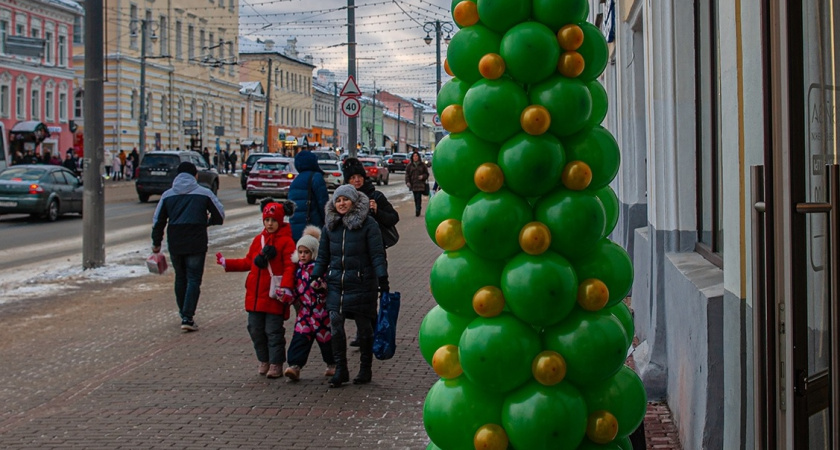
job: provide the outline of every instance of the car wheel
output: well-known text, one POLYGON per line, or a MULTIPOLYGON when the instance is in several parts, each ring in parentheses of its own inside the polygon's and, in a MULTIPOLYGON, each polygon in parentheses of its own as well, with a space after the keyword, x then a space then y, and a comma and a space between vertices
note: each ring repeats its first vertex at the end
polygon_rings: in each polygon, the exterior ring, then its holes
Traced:
POLYGON ((51 222, 53 222, 57 220, 59 216, 59 205, 57 200, 53 199, 48 205, 47 210, 45 215, 45 219, 51 222))
POLYGON ((149 198, 150 198, 150 194, 144 193, 138 193, 139 202, 144 203, 148 202, 149 198))
POLYGON ((389 179, 390 175, 388 175, 385 179, 384 184, 387 186, 389 183, 389 179))
POLYGON ((256 198, 253 196, 246 196, 247 203, 251 205, 257 204, 256 203, 256 198))
POLYGON ((382 183, 382 178, 380 177, 378 177, 376 183, 377 185, 381 185, 382 183))

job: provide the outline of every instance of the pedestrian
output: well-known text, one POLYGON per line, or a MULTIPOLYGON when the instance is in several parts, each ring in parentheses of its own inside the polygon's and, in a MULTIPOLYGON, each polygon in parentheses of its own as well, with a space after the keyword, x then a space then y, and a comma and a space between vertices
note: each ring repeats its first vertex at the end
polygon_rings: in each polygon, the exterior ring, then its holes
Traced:
POLYGON ((331 377, 335 374, 335 364, 332 352, 329 313, 326 309, 325 301, 326 287, 322 279, 312 287, 311 273, 314 267, 315 258, 318 254, 321 229, 310 224, 303 230, 303 235, 296 244, 296 251, 292 257, 292 262, 296 264, 294 292, 294 304, 298 305, 293 335, 288 351, 288 367, 283 374, 292 381, 299 381, 301 369, 306 365, 312 346, 313 342, 317 342, 324 362, 328 366, 323 375, 331 377))
POLYGON ((112 159, 112 179, 116 181, 122 179, 122 162, 119 156, 119 154, 115 154, 112 159))
POLYGON ((71 171, 78 176, 77 166, 77 162, 71 149, 66 152, 66 156, 64 161, 62 162, 62 166, 66 168, 71 171))
POLYGON ((177 168, 177 174, 170 189, 166 190, 161 196, 153 217, 152 244, 154 253, 159 253, 165 227, 170 256, 175 275, 174 291, 181 319, 181 330, 186 332, 199 330, 194 318, 198 302, 208 244, 207 226, 222 225, 225 216, 224 208, 212 191, 197 184, 197 167, 192 162, 182 162, 177 168))
POLYGON ((298 174, 289 186, 288 199, 295 202, 296 206, 295 214, 290 218, 289 222, 292 228, 292 235, 295 240, 300 239, 303 230, 306 225, 314 225, 320 228, 325 224, 325 218, 324 209, 329 200, 329 196, 323 175, 323 171, 318 164, 317 156, 310 151, 302 151, 295 156, 294 163, 298 174))
POLYGON ((126 174, 125 174, 127 155, 124 150, 120 150, 118 156, 119 156, 121 173, 120 174, 120 178, 122 179, 126 179, 126 174))
POLYGON ((132 179, 134 166, 133 163, 133 159, 131 158, 127 158, 126 160, 124 174, 125 172, 125 179, 130 181, 132 179))
POLYGON ((131 159, 133 164, 134 172, 131 174, 133 179, 139 176, 138 170, 140 163, 139 153, 136 147, 134 147, 129 155, 129 159, 131 159))
POLYGON ((238 156, 236 151, 232 151, 230 154, 231 168, 231 175, 235 176, 236 172, 236 168, 237 160, 238 156))
POLYGON ((62 161, 58 152, 57 150, 55 154, 50 154, 50 151, 45 154, 49 157, 48 158, 44 158, 48 160, 48 164, 53 165, 58 165, 58 166, 62 165, 62 161))
POLYGON ((326 305, 330 315, 333 354, 336 365, 335 373, 329 382, 330 387, 339 387, 350 380, 346 355, 347 350, 344 326, 345 318, 353 319, 358 330, 360 345, 360 369, 353 381, 355 385, 369 383, 372 378, 373 323, 375 319, 378 295, 377 288, 384 293, 389 290, 387 263, 380 231, 376 221, 369 215, 370 205, 367 197, 350 185, 342 185, 336 189, 326 208, 326 222, 319 245, 319 251, 312 274, 313 284, 326 275, 327 291, 326 305))
POLYGON ((210 165, 210 156, 209 151, 207 147, 204 147, 202 154, 203 157, 205 161, 208 166, 210 165))
POLYGON ((406 185, 413 194, 415 205, 415 216, 419 217, 421 213, 422 200, 422 196, 428 192, 427 183, 429 175, 428 168, 423 162, 419 153, 416 151, 412 153, 410 162, 406 167, 405 175, 406 185))
POLYGON ((248 314, 248 330, 259 362, 258 373, 269 378, 280 378, 283 373, 283 364, 286 359, 286 347, 284 321, 290 317, 289 307, 293 300, 293 291, 295 284, 295 265, 291 259, 296 245, 291 238, 291 227, 284 221, 284 217, 293 213, 295 203, 287 201, 281 204, 268 197, 261 202, 264 229, 253 239, 246 256, 239 259, 225 259, 221 253, 217 253, 217 264, 222 265, 226 272, 249 272, 246 279, 245 308, 248 314), (282 276, 277 299, 272 291, 272 280, 273 276, 282 276))
POLYGON ((227 150, 223 150, 221 155, 223 160, 224 170, 224 174, 228 174, 230 170, 230 164, 229 153, 227 150))
POLYGON ((104 154, 105 174, 105 179, 107 179, 111 178, 112 174, 112 168, 113 156, 111 151, 106 150, 104 154))

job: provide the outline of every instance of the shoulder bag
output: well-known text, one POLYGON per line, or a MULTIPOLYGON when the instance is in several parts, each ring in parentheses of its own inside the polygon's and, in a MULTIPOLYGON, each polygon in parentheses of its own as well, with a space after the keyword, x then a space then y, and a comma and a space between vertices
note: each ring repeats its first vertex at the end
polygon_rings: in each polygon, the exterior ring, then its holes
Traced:
MULTIPOLYGON (((273 274, 270 261, 269 260, 267 268, 270 276, 270 284, 269 297, 273 299, 279 299, 280 297, 277 291, 281 288, 282 275, 275 275, 273 274)), ((261 241, 262 247, 265 247, 265 241, 264 236, 261 236, 261 241)))

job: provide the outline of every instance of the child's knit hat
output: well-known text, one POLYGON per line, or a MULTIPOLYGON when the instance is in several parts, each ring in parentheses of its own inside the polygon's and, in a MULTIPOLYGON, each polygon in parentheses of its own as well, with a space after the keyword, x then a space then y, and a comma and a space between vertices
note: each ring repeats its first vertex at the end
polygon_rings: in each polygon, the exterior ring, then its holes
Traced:
MULTIPOLYGON (((295 249, 302 246, 310 250, 313 256, 313 260, 317 257, 319 246, 319 242, 321 234, 321 229, 313 225, 307 225, 303 231, 303 235, 297 242, 295 249)), ((292 253, 292 260, 295 264, 300 260, 296 251, 292 253)))
POLYGON ((271 198, 268 198, 261 201, 262 216, 263 220, 270 217, 275 219, 278 223, 283 223, 284 217, 293 215, 295 208, 295 203, 291 201, 287 201, 280 203, 271 198))

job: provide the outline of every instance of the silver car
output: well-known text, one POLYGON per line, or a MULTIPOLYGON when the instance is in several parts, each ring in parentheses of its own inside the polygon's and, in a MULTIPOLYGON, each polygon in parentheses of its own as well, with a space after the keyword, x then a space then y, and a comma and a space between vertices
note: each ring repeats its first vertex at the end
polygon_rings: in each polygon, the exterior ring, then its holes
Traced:
POLYGON ((329 190, 333 190, 344 183, 343 174, 340 163, 336 161, 330 161, 322 160, 317 162, 324 173, 324 179, 329 190))

